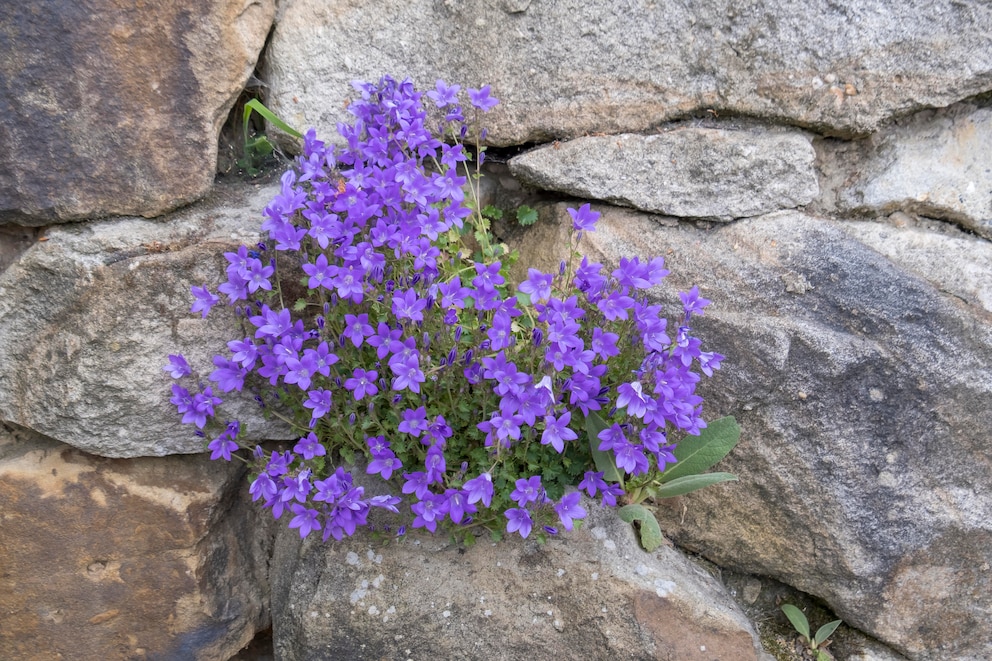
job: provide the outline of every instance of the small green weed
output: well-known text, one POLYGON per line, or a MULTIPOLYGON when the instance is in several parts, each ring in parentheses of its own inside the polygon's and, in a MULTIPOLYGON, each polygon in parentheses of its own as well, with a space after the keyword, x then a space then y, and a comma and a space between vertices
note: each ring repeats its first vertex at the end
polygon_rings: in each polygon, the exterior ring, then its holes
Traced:
POLYGON ((797 632, 801 635, 809 649, 813 654, 816 661, 831 661, 833 657, 824 649, 829 643, 829 638, 841 623, 841 620, 832 621, 820 627, 811 638, 809 623, 804 613, 798 608, 791 604, 786 604, 781 607, 784 613, 797 632))

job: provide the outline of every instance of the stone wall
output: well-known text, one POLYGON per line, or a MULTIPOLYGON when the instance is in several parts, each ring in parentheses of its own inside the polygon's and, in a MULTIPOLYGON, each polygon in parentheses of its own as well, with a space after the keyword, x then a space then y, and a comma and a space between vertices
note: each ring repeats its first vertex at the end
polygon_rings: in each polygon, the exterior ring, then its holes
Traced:
MULTIPOLYGON (((485 194, 506 209, 525 201, 541 213, 533 228, 500 228, 534 267, 557 265, 568 225, 564 207, 590 201, 604 216, 582 249, 610 263, 627 254, 663 255, 674 275, 654 294, 664 304, 695 283, 712 302, 699 331, 727 360, 707 389, 708 415, 736 414, 745 435, 721 467, 742 480, 659 505, 663 528, 676 543, 727 569, 773 578, 818 598, 850 626, 885 644, 869 658, 980 659, 992 658, 992 463, 988 448, 992 394, 992 8, 983 0, 672 2, 494 1, 241 0, 163 5, 32 3, 0 10, 0 138, 0 376, 0 646, 11 659, 102 658, 227 659, 273 619, 280 658, 307 658, 318 650, 351 649, 353 656, 407 654, 402 644, 353 645, 385 625, 394 606, 393 637, 415 626, 409 593, 332 605, 339 596, 306 581, 402 581, 426 550, 338 545, 330 554, 280 538, 247 505, 242 475, 199 454, 204 444, 177 423, 161 367, 167 353, 183 352, 203 364, 230 330, 233 318, 191 316, 189 286, 213 281, 225 266, 221 253, 258 236, 260 213, 275 184, 215 178, 219 131, 259 61, 266 103, 295 127, 314 126, 327 139, 345 115, 351 80, 408 75, 422 88, 440 78, 467 86, 490 84, 501 103, 487 118, 489 144, 515 156, 491 168, 485 194)), ((629 576, 610 552, 639 553, 604 521, 552 549, 512 548, 507 573, 489 575, 487 549, 461 562, 456 548, 431 549, 461 581, 533 581, 542 562, 568 576, 602 575, 603 607, 634 624, 621 631, 605 617, 571 648, 567 616, 590 622, 586 581, 549 575, 539 593, 553 596, 550 617, 532 601, 501 603, 539 628, 514 640, 521 654, 542 645, 564 657, 698 658, 698 640, 733 642, 718 658, 760 657, 754 630, 716 584, 697 577, 678 551, 665 548, 629 576), (684 644, 657 611, 684 618, 684 644)), ((522 620, 483 617, 462 602, 440 607, 429 629, 445 636, 523 626, 522 620)), ((287 431, 256 416, 249 398, 239 409, 257 441, 286 439, 287 431)), ((449 641, 445 654, 472 656, 449 641)))

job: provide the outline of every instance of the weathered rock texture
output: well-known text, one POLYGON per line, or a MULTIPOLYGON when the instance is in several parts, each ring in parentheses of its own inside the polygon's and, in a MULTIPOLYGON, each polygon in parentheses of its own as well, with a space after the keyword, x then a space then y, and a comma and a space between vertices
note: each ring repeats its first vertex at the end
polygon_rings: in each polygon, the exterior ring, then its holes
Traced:
POLYGON ((888 213, 896 210, 913 211, 926 216, 951 220, 987 238, 992 238, 992 107, 963 103, 946 110, 920 113, 864 140, 851 143, 829 140, 821 143, 821 159, 830 184, 821 204, 825 210, 846 213, 888 213))
POLYGON ((226 661, 268 623, 265 559, 271 551, 258 528, 245 535, 246 524, 256 517, 246 500, 235 495, 245 491, 241 473, 234 464, 220 465, 203 457, 148 458, 130 461, 100 459, 51 440, 0 426, 0 614, 0 657, 12 661, 48 661, 52 659, 104 659, 108 661, 139 659, 183 659, 201 661, 226 661))
MULTIPOLYGON (((172 379, 162 370, 168 354, 184 353, 205 379, 212 369, 211 357, 226 350, 226 342, 242 335, 232 308, 219 304, 205 320, 188 313, 192 300, 189 287, 209 283, 213 288, 228 264, 222 252, 234 250, 243 242, 257 243, 261 211, 278 189, 219 189, 211 202, 158 221, 129 218, 52 228, 0 276, 0 420, 13 422, 92 453, 108 457, 156 456, 203 451, 204 440, 195 436, 168 401, 172 379)), ((251 397, 230 393, 226 414, 247 423, 252 439, 285 438, 285 430, 263 419, 251 397)))
POLYGON ((513 158, 509 163, 510 171, 520 180, 535 187, 613 203, 662 214, 725 221, 808 204, 818 193, 817 177, 813 167, 815 154, 808 138, 798 133, 755 130, 728 130, 697 128, 683 128, 648 136, 630 134, 578 138, 574 140, 540 147, 513 158))
POLYGON ((862 134, 875 130, 885 119, 927 107, 941 107, 992 88, 992 6, 980 0, 834 2, 818 0, 801 4, 764 0, 754 2, 626 3, 622 6, 578 0, 549 2, 468 0, 442 3, 425 0, 387 0, 370 12, 368 2, 353 0, 330 4, 316 0, 298 0, 283 7, 272 36, 265 76, 271 86, 270 107, 296 127, 313 126, 330 136, 337 121, 345 120, 351 79, 377 79, 382 75, 409 76, 423 88, 439 78, 471 87, 489 84, 502 103, 488 117, 490 143, 504 145, 577 137, 587 133, 643 132, 671 120, 707 111, 769 119, 830 134, 862 134))
POLYGON ((207 3, 135 3, 103 0, 81 4, 55 1, 4 4, 0 11, 0 141, 4 146, 0 161, 0 221, 36 225, 115 214, 158 215, 205 195, 214 179, 219 129, 252 71, 275 14, 275 0, 229 0, 207 3))
POLYGON ((593 501, 583 500, 591 516, 582 528, 540 545, 515 538, 492 544, 484 538, 467 550, 435 537, 413 534, 401 540, 374 543, 361 536, 345 544, 326 546, 313 537, 302 544, 294 531, 284 530, 277 538, 272 568, 273 620, 277 658, 286 661, 327 658, 368 659, 486 659, 511 660, 533 657, 567 659, 682 659, 693 661, 766 659, 750 624, 714 578, 668 546, 651 555, 639 548, 631 527, 593 501))
MULTIPOLYGON (((663 526, 676 540, 722 566, 773 577, 824 599, 846 623, 869 633, 915 660, 982 659, 992 657, 992 473, 985 430, 992 428, 992 315, 965 291, 956 295, 960 242, 967 241, 979 260, 988 259, 989 244, 975 237, 930 235, 925 276, 913 272, 924 261, 913 249, 919 237, 914 229, 885 228, 782 212, 706 230, 634 212, 598 207, 604 214, 597 230, 584 237, 582 251, 615 263, 621 255, 664 255, 673 274, 659 295, 670 305, 679 305, 674 288, 686 290, 695 282, 714 303, 697 325, 705 348, 727 354, 723 370, 705 386, 710 416, 735 413, 745 431, 740 445, 720 467, 741 476, 740 483, 704 490, 665 505, 663 526), (856 238, 884 232, 892 261, 856 238)), ((547 210, 538 225, 519 241, 523 264, 547 267, 558 262, 570 221, 561 204, 547 210)), ((992 271, 985 270, 974 282, 992 280, 992 271)))

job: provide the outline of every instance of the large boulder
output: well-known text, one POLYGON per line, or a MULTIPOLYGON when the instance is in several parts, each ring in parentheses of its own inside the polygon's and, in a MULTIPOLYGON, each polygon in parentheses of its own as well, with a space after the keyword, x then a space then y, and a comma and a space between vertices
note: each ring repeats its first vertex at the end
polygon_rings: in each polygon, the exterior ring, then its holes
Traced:
MULTIPOLYGON (((169 400, 171 379, 162 369, 169 354, 183 353, 205 378, 213 368, 210 357, 225 350, 226 342, 244 336, 232 308, 219 304, 205 320, 188 312, 193 299, 189 287, 218 284, 228 263, 222 253, 259 240, 261 212, 279 187, 219 186, 210 200, 158 221, 127 218, 52 227, 0 276, 0 421, 10 421, 94 454, 115 458, 201 452, 205 441, 193 435, 191 426, 183 425, 169 400)), ((263 419, 251 396, 225 398, 225 414, 246 424, 249 439, 286 438, 287 430, 263 419)))
POLYGON ((325 545, 317 533, 302 543, 294 530, 284 529, 277 537, 272 566, 273 632, 277 658, 286 661, 331 658, 362 660, 421 658, 518 660, 527 658, 598 659, 771 660, 761 650, 755 631, 720 583, 670 546, 648 554, 638 546, 632 527, 594 501, 582 500, 590 515, 581 528, 541 545, 515 537, 494 544, 483 538, 468 550, 439 537, 413 533, 399 539, 372 540, 366 530, 344 544, 325 545))
POLYGON ((295 0, 282 8, 267 51, 265 72, 271 108, 295 127, 315 126, 321 134, 330 135, 336 123, 348 117, 346 107, 352 79, 378 79, 381 75, 410 76, 420 87, 432 87, 437 78, 475 88, 488 83, 502 103, 486 118, 490 144, 507 145, 576 137, 589 133, 643 132, 674 119, 709 113, 751 116, 839 135, 866 134, 891 117, 928 107, 941 107, 992 88, 992 6, 978 1, 933 0, 844 2, 819 0, 803 3, 763 0, 745 5, 724 0, 688 3, 601 3, 578 0, 533 3, 528 0, 437 2, 429 0, 387 0, 374 6, 359 0, 331 3, 320 0, 295 0))
MULTIPOLYGON (((720 468, 740 475, 740 483, 712 488, 661 504, 663 527, 679 543, 725 567, 770 576, 824 599, 847 624, 865 631, 914 660, 992 658, 992 482, 985 431, 992 425, 992 316, 985 293, 992 276, 992 245, 959 232, 940 233, 916 227, 836 221, 788 211, 710 228, 619 209, 597 207, 604 213, 597 229, 582 238, 582 251, 613 264, 623 255, 664 255, 672 274, 657 294, 662 302, 680 308, 675 292, 697 284, 713 304, 696 323, 706 349, 727 355, 723 370, 704 383, 708 415, 735 414, 744 430, 741 442, 720 468)), ((521 247, 523 264, 556 268, 571 222, 561 203, 544 209, 540 222, 513 242, 521 247)))
POLYGON ((117 0, 98 0, 81 4, 48 0, 44 2, 4 3, 0 11, 0 91, 0 137, 4 146, 0 162, 0 221, 39 226, 54 222, 117 214, 156 216, 203 196, 211 186, 216 169, 218 132, 252 72, 275 15, 275 0, 224 0, 220 2, 135 3, 117 0))
POLYGON ((203 661, 226 661, 268 625, 266 560, 271 551, 271 538, 261 533, 265 524, 254 525, 258 514, 246 499, 242 468, 197 457, 142 458, 129 461, 102 459, 28 432, 0 425, 0 559, 0 610, 3 614, 0 643, 4 660, 95 659, 121 661, 136 659, 176 659, 203 661))
POLYGON ((600 200, 666 215, 702 218, 724 221, 805 205, 813 200, 819 192, 814 163, 815 153, 808 137, 798 132, 738 129, 679 128, 653 135, 590 136, 539 147, 511 159, 508 164, 511 173, 520 180, 537 188, 561 192, 577 197, 600 200))
POLYGON ((818 206, 830 212, 876 214, 903 210, 952 221, 986 238, 992 237, 992 107, 963 102, 947 109, 922 112, 905 119, 865 140, 850 142, 827 140, 819 144, 821 166, 825 174, 825 189, 818 206))

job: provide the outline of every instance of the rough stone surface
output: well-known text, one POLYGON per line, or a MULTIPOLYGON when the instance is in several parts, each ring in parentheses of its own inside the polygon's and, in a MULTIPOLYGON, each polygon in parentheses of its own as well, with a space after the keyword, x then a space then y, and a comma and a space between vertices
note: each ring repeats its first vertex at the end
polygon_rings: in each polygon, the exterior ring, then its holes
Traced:
MULTIPOLYGON (((205 444, 181 420, 169 402, 171 379, 162 369, 169 353, 184 353, 206 378, 212 369, 211 356, 225 350, 226 342, 241 336, 232 308, 219 304, 205 320, 189 313, 192 285, 217 284, 227 264, 222 252, 257 241, 262 210, 279 188, 237 186, 218 189, 211 200, 158 221, 128 218, 53 227, 0 276, 0 420, 13 422, 94 454, 115 458, 201 452, 205 444)), ((262 419, 252 398, 230 395, 226 413, 247 424, 250 439, 285 438, 288 431, 262 419)))
POLYGON ((218 134, 224 120, 252 72, 275 15, 275 0, 226 0, 222 2, 140 3, 100 0, 83 4, 51 1, 3 4, 0 14, 0 141, 5 146, 0 160, 0 221, 31 225, 117 214, 156 216, 203 196, 211 186, 216 168, 218 134))
POLYGON ((257 514, 247 501, 236 494, 247 491, 237 465, 211 462, 204 457, 178 457, 111 460, 92 456, 49 439, 0 425, 0 611, 3 615, 0 631, 0 655, 6 661, 180 659, 203 661, 226 661, 268 624, 265 561, 272 543, 248 525, 257 514))
POLYGON ((683 659, 690 661, 771 659, 761 651, 755 632, 719 582, 669 546, 649 555, 638 547, 632 528, 595 502, 583 501, 591 516, 583 528, 541 545, 516 538, 493 544, 484 538, 467 550, 432 536, 411 534, 399 541, 375 542, 362 535, 343 544, 324 545, 316 535, 302 543, 294 530, 280 532, 272 565, 273 629, 277 658, 287 661, 328 658, 369 659, 521 659, 525 658, 594 659, 683 659))
POLYGON ((728 130, 701 128, 683 128, 655 135, 623 135, 586 137, 536 148, 509 161, 510 171, 522 181, 535 187, 673 216, 705 218, 724 221, 805 205, 814 199, 819 191, 813 164, 815 153, 808 138, 798 133, 761 130, 728 130))
POLYGON ((886 214, 899 210, 952 221, 987 238, 992 237, 992 108, 963 103, 944 110, 922 112, 862 141, 846 142, 830 140, 821 143, 821 165, 828 175, 821 206, 828 211, 886 214))
MULTIPOLYGON (((622 255, 665 255, 673 274, 658 293, 664 303, 678 305, 675 288, 685 290, 696 282, 714 303, 697 325, 706 348, 726 354, 723 371, 705 385, 709 415, 735 413, 744 431, 741 443, 720 466, 742 480, 663 503, 663 527, 680 543, 725 567, 775 578, 824 599, 844 622, 877 638, 913 660, 992 658, 992 474, 985 433, 992 421, 992 317, 985 308, 935 284, 951 277, 957 267, 937 261, 926 280, 858 240, 875 229, 788 211, 708 229, 628 211, 598 207, 605 213, 597 230, 583 238, 583 251, 613 263, 622 255)), ((513 242, 522 247, 522 264, 556 264, 569 220, 563 204, 546 209, 535 228, 513 242)), ((981 256, 988 246, 979 238, 959 236, 947 241, 946 262, 957 260, 964 240, 981 256)), ((895 255, 909 254, 917 236, 892 230, 886 239, 895 255)), ((936 234, 927 240, 934 247, 943 237, 936 234)))
POLYGON ((885 119, 921 108, 941 107, 992 88, 992 6, 982 0, 934 0, 843 2, 820 0, 805 3, 759 0, 744 5, 723 0, 689 3, 601 3, 573 0, 550 2, 467 0, 440 3, 427 0, 387 0, 370 12, 368 1, 297 0, 282 7, 268 50, 266 76, 272 109, 296 127, 315 126, 322 135, 331 136, 336 123, 348 117, 345 108, 352 79, 377 79, 384 74, 411 78, 420 86, 432 86, 437 78, 471 87, 489 84, 502 103, 487 119, 491 144, 520 144, 594 133, 644 132, 667 121, 705 113, 759 117, 831 134, 862 134, 875 130, 885 119))

